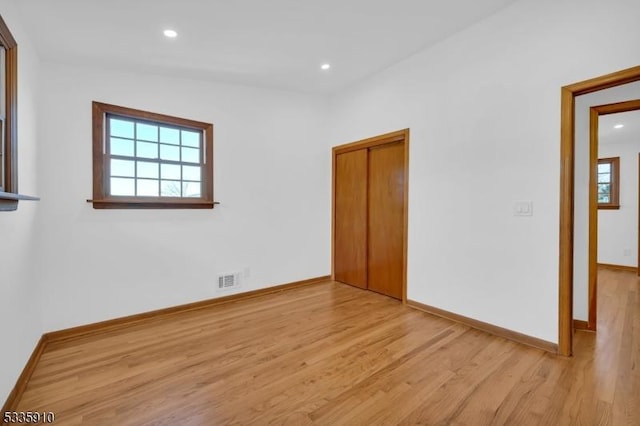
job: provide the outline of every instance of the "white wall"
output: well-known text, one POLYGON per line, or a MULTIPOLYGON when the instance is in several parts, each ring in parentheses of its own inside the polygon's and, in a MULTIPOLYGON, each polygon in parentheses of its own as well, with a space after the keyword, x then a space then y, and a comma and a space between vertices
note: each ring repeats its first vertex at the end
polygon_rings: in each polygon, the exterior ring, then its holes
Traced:
POLYGON ((620 210, 598 210, 598 262, 602 263, 635 267, 638 265, 638 156, 640 152, 640 139, 626 143, 599 144, 599 158, 620 157, 620 210))
POLYGON ((640 10, 638 1, 523 0, 488 19, 392 67, 333 99, 330 118, 332 132, 328 143, 335 145, 406 127, 411 129, 410 167, 408 297, 413 300, 557 343, 558 329, 558 276, 560 87, 640 63, 636 40, 640 39, 640 26, 635 22, 640 10), (533 200, 533 217, 513 217, 513 203, 517 200, 533 200))
POLYGON ((306 95, 184 79, 48 64, 43 65, 40 122, 44 138, 39 146, 39 164, 42 177, 41 190, 46 197, 41 204, 42 233, 38 240, 42 248, 42 266, 39 274, 46 303, 44 307, 44 329, 49 331, 224 295, 215 293, 216 274, 250 268, 250 276, 241 290, 245 291, 330 274, 330 152, 320 139, 326 105, 320 100, 306 95), (214 197, 223 204, 212 210, 95 210, 85 200, 92 196, 91 140, 91 104, 93 100, 214 123, 214 197))
POLYGON ((640 99, 640 81, 576 97, 575 110, 575 183, 574 208, 574 319, 588 321, 588 253, 589 177, 589 154, 590 138, 589 131, 590 107, 636 99, 640 99))
MULTIPOLYGON (((2 304, 0 311, 0 334, 3 340, 0 355, 0 403, 3 403, 14 385, 42 333, 40 293, 33 275, 34 269, 38 267, 35 245, 36 232, 35 219, 39 207, 37 202, 20 202, 17 212, 0 212, 0 300, 2 304)), ((38 60, 11 2, 0 0, 0 13, 10 29, 19 46, 18 64, 18 100, 19 174, 18 179, 20 192, 29 195, 38 195, 36 153, 36 99, 38 60)))

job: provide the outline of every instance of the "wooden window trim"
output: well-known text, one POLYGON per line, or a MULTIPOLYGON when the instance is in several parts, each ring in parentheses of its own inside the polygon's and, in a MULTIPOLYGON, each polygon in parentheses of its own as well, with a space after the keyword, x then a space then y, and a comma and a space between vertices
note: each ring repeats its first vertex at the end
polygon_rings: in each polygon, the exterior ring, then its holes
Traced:
POLYGON ((92 203, 95 209, 212 209, 215 204, 213 196, 213 124, 191 120, 124 107, 102 103, 93 101, 92 106, 93 134, 93 199, 87 201, 92 203), (109 159, 104 149, 106 136, 105 119, 107 114, 112 114, 127 117, 137 121, 150 121, 155 123, 189 128, 203 132, 203 145, 204 149, 202 190, 201 197, 197 198, 167 197, 138 197, 112 196, 107 193, 105 186, 105 180, 109 178, 105 162, 109 159))
MULTIPOLYGON (((597 164, 611 164, 611 185, 610 202, 606 203, 597 202, 598 209, 603 210, 615 210, 620 209, 619 199, 620 183, 620 157, 611 157, 598 159, 597 164)), ((598 183, 596 179, 596 186, 598 183)))
POLYGON ((5 118, 1 136, 4 138, 4 154, 1 158, 3 162, 0 172, 4 175, 0 182, 4 181, 4 185, 0 190, 0 211, 8 211, 17 210, 18 200, 38 199, 18 194, 18 168, 17 149, 18 145, 17 130, 17 61, 18 49, 16 41, 5 22, 0 15, 0 44, 5 50, 5 68, 4 72, 5 82, 5 99, 0 101, 5 101, 5 118))

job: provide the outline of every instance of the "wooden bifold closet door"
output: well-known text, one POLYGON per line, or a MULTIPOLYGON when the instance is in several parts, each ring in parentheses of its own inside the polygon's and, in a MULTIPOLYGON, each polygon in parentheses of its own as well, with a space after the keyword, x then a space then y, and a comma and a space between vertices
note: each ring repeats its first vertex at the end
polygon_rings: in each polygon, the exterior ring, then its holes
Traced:
POLYGON ((406 204, 405 195, 405 142, 391 142, 337 154, 335 158, 334 227, 334 278, 338 281, 380 293, 401 300, 403 296, 404 262, 404 221, 406 204))

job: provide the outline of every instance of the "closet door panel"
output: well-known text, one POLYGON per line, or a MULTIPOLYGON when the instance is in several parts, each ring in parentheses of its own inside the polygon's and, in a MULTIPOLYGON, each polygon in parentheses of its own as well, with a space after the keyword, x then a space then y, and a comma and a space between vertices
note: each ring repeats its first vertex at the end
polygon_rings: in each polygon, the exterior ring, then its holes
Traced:
POLYGON ((402 143, 392 143, 369 149, 368 181, 368 288, 373 291, 378 292, 397 299, 402 299, 403 266, 403 249, 404 191, 404 151, 402 143))
POLYGON ((367 161, 368 153, 365 149, 340 154, 336 156, 335 174, 334 263, 335 280, 362 288, 367 288, 367 161))

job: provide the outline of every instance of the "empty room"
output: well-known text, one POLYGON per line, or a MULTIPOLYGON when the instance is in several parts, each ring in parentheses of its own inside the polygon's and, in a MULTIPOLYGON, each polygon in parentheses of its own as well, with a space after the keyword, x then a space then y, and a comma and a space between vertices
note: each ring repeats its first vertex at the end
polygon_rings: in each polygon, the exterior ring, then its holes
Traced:
POLYGON ((308 424, 549 425, 640 424, 640 49, 640 3, 636 0, 456 0, 450 1, 390 0, 180 0, 0 0, 0 330, 3 340, 0 356, 0 424, 123 425, 308 424))

